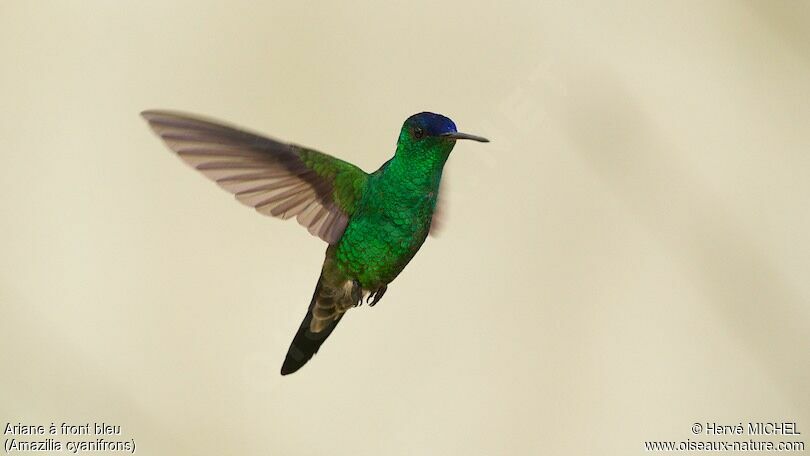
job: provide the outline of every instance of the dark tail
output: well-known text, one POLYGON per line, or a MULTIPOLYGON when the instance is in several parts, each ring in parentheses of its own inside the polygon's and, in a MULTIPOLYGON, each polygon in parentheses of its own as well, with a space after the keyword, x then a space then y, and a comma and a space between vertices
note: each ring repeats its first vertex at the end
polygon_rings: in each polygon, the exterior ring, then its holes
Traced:
POLYGON ((319 279, 308 310, 289 348, 284 362, 281 369, 281 375, 287 375, 296 372, 312 358, 322 344, 326 340, 342 318, 342 314, 338 316, 319 332, 315 333, 310 331, 310 325, 313 318, 313 309, 315 305, 317 297, 321 290, 321 279, 319 279))

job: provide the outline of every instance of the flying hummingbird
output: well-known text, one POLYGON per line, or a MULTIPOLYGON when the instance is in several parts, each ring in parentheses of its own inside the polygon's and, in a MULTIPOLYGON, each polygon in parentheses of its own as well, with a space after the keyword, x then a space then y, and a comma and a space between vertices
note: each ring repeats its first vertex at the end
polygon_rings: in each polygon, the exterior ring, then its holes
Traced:
POLYGON ((347 162, 309 148, 283 142, 217 122, 175 112, 150 110, 141 113, 150 126, 180 158, 260 213, 284 219, 295 217, 300 224, 328 243, 323 267, 307 312, 290 346, 281 370, 282 376, 295 372, 311 359, 349 309, 365 301, 372 306, 380 300, 390 284, 419 250, 428 235, 434 215, 443 168, 457 139, 466 139, 488 143, 486 138, 458 132, 453 121, 439 114, 424 112, 409 117, 402 126, 394 156, 370 174, 347 162))

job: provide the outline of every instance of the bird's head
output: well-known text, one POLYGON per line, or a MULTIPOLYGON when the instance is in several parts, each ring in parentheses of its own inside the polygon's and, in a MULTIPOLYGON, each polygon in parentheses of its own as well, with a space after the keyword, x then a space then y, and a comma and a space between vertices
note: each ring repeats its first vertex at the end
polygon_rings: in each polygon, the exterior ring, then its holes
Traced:
POLYGON ((399 138, 399 149, 412 153, 449 154, 455 144, 455 140, 468 139, 481 142, 490 142, 485 138, 465 133, 458 132, 455 123, 450 119, 442 115, 429 112, 423 112, 411 116, 404 123, 399 138))

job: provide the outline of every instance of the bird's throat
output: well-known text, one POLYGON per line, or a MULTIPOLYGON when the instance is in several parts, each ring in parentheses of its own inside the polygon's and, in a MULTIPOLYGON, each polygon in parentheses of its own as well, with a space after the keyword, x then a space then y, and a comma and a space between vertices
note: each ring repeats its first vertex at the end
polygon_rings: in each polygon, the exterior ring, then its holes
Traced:
POLYGON ((411 196, 423 196, 428 193, 437 191, 439 186, 443 168, 449 156, 450 150, 436 151, 432 153, 397 153, 386 165, 382 172, 381 179, 385 185, 411 196))

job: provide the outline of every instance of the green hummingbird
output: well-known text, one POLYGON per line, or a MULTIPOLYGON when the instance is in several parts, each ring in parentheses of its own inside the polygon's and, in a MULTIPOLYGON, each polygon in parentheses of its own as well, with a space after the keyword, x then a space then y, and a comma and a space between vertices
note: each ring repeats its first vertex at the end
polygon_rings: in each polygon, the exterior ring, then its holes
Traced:
POLYGON ((295 372, 310 360, 350 308, 361 305, 364 298, 371 307, 382 298, 388 287, 419 250, 429 233, 436 205, 443 168, 457 140, 464 139, 487 142, 487 138, 459 132, 452 120, 439 114, 424 112, 413 115, 405 121, 400 131, 394 156, 373 173, 367 173, 350 163, 312 149, 280 141, 218 122, 176 112, 149 110, 142 113, 152 129, 180 158, 235 195, 236 199, 263 214, 285 219, 294 218, 310 232, 328 243, 322 270, 307 312, 290 346, 281 370, 282 376, 295 372))

